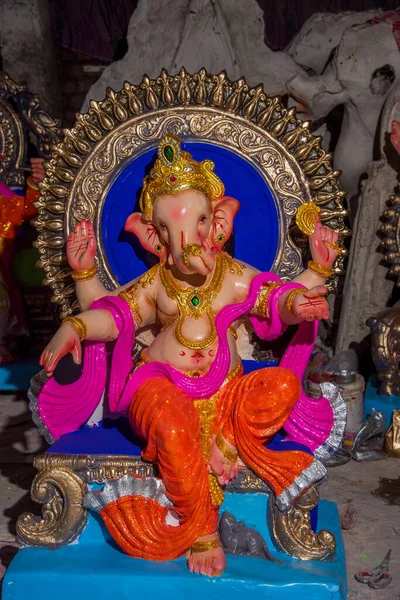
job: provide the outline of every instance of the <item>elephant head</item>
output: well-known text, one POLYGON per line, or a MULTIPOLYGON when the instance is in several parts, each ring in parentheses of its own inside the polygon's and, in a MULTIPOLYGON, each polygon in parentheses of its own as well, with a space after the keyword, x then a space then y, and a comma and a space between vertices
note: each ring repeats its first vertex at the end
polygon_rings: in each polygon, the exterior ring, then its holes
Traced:
POLYGON ((182 150, 180 140, 170 133, 161 140, 158 150, 158 157, 150 174, 144 181, 140 202, 142 212, 134 213, 127 218, 125 230, 133 232, 138 238, 145 249, 155 254, 185 275, 192 274, 208 275, 214 268, 216 254, 220 251, 232 234, 234 217, 239 209, 239 202, 233 198, 226 197, 223 183, 214 172, 214 164, 208 160, 196 162, 189 153, 182 150))
POLYGON ((225 197, 215 202, 211 202, 202 192, 194 189, 183 191, 173 195, 164 195, 159 197, 155 203, 151 221, 144 221, 142 213, 134 213, 128 217, 124 230, 133 232, 139 239, 144 248, 160 257, 162 261, 167 260, 170 265, 175 265, 179 271, 185 274, 197 274, 206 275, 213 270, 216 255, 222 248, 232 233, 234 217, 239 208, 239 202, 233 198, 225 197))

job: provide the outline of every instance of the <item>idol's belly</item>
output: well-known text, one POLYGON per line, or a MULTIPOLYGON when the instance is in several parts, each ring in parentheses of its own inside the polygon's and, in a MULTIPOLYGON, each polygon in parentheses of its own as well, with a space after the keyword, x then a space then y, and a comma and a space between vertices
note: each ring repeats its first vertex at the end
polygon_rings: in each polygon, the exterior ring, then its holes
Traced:
MULTIPOLYGON (((178 341, 174 325, 168 329, 159 333, 147 350, 146 355, 149 360, 166 363, 183 372, 188 372, 196 370, 206 373, 213 362, 217 352, 218 346, 218 337, 209 345, 203 347, 204 339, 202 340, 200 336, 193 335, 190 337, 185 338, 185 344, 178 341), (188 341, 190 346, 197 346, 195 347, 187 347, 188 341)), ((231 334, 228 334, 228 341, 230 352, 230 371, 237 365, 238 355, 236 341, 231 334)))

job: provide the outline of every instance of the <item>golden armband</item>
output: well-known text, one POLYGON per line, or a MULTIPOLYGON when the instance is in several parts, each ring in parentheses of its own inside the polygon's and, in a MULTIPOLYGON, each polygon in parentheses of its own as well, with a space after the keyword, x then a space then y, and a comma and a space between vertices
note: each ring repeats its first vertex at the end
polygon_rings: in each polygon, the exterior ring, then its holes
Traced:
POLYGON ((136 294, 140 283, 136 283, 126 290, 119 293, 118 296, 123 299, 127 302, 129 306, 136 325, 141 325, 142 319, 140 313, 140 309, 137 303, 136 298, 136 294))
POLYGON ((271 292, 275 289, 279 288, 283 284, 280 282, 267 282, 265 285, 261 286, 255 308, 258 314, 263 317, 269 318, 270 316, 268 309, 268 303, 271 292))

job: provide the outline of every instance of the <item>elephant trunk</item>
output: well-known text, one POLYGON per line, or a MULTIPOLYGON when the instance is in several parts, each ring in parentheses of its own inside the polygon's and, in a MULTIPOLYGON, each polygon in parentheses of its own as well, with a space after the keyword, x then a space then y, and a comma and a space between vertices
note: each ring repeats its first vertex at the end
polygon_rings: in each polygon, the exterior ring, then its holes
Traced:
POLYGON ((172 260, 181 272, 187 274, 198 274, 206 276, 212 271, 215 263, 215 255, 211 250, 206 240, 200 240, 198 234, 190 237, 181 232, 180 239, 174 238, 171 242, 171 254, 172 260), (194 240, 188 243, 188 239, 194 240))

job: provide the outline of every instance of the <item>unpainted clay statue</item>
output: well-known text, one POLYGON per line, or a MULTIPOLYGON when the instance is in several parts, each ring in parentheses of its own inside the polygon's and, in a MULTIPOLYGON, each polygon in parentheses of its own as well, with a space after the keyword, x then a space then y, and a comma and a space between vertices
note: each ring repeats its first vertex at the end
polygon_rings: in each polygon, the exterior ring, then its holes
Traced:
POLYGON ((341 181, 350 198, 358 194, 360 178, 366 171, 373 158, 373 144, 377 129, 379 117, 386 98, 400 74, 400 52, 390 24, 383 22, 375 24, 371 22, 351 27, 344 32, 340 42, 322 74, 318 76, 309 76, 301 73, 288 81, 286 86, 290 94, 306 107, 311 119, 320 119, 324 117, 337 106, 344 105, 344 113, 340 136, 335 149, 334 167, 344 171, 341 181))

